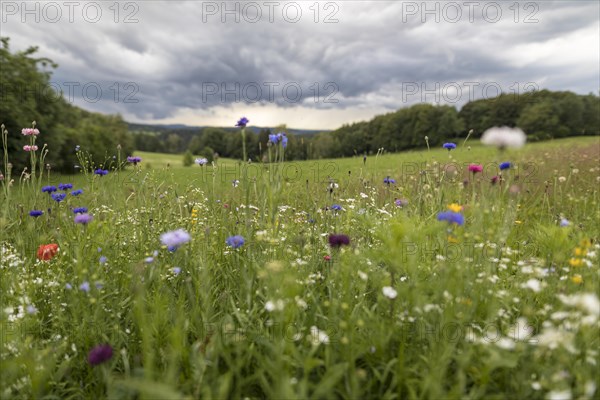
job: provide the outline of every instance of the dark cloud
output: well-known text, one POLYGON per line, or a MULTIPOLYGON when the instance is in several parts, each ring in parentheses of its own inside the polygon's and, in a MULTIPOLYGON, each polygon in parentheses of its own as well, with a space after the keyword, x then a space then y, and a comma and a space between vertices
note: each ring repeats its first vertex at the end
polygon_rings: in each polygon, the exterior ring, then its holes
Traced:
MULTIPOLYGON (((108 3, 102 3, 102 19, 92 24, 76 12, 74 22, 60 21, 21 22, 20 14, 4 16, 2 35, 11 37, 16 49, 38 44, 42 55, 50 57, 61 65, 52 79, 60 85, 77 82, 88 87, 88 96, 80 90, 74 90, 74 102, 91 110, 120 113, 138 120, 154 120, 172 117, 184 109, 209 111, 214 107, 248 103, 258 95, 256 88, 261 88, 261 105, 274 104, 284 110, 298 106, 320 109, 393 109, 424 100, 421 94, 407 98, 405 89, 412 84, 428 89, 469 82, 497 83, 505 92, 533 81, 540 89, 571 90, 582 93, 597 92, 599 87, 598 58, 600 44, 599 3, 583 1, 563 2, 479 2, 470 22, 467 7, 460 1, 462 19, 452 22, 447 20, 448 2, 320 2, 317 24, 312 1, 293 3, 303 11, 300 21, 293 23, 282 16, 283 1, 269 23, 266 5, 262 7, 262 18, 255 23, 246 21, 256 17, 254 10, 245 3, 226 2, 228 9, 248 7, 235 23, 235 15, 220 12, 222 2, 153 2, 135 2, 136 7, 122 8, 117 17, 108 3), (102 87, 102 97, 96 101, 89 96, 95 87, 102 87), (424 4, 440 13, 425 13, 420 8, 424 4), (502 8, 502 17, 493 22, 497 6, 502 8), (322 102, 328 95, 339 101, 335 103, 322 102), (327 15, 337 23, 323 23, 327 15)), ((454 101, 458 105, 482 94, 475 91, 454 101)), ((295 15, 291 6, 287 17, 295 15)))

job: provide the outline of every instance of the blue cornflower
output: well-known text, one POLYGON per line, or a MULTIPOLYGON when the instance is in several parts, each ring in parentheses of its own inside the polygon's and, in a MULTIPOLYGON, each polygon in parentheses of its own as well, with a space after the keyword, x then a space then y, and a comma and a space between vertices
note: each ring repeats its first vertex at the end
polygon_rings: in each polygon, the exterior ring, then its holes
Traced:
POLYGON ((173 266, 172 271, 174 274, 175 275, 179 275, 180 271, 181 273, 181 268, 179 267, 174 267, 173 266))
POLYGON ((288 139, 285 133, 283 132, 281 132, 277 134, 278 141, 280 141, 284 149, 285 148, 286 148, 288 143, 288 139))
POLYGON ((78 189, 71 192, 72 197, 73 196, 77 196, 83 193, 83 190, 82 189, 78 189))
POLYGON ((508 169, 512 166, 510 162, 503 162, 499 165, 499 169, 502 170, 508 169))
POLYGON ((65 184, 62 184, 62 183, 58 185, 58 189, 64 191, 66 191, 68 189, 72 189, 73 187, 73 185, 69 183, 65 184))
POLYGON ((160 238, 162 244, 168 247, 170 251, 175 251, 170 249, 172 248, 176 249, 191 240, 191 237, 189 233, 182 229, 177 230, 168 232, 162 234, 160 238))
POLYGON ((54 186, 45 186, 43 187, 42 188, 42 192, 52 193, 57 191, 57 188, 54 186))
POLYGON ((74 208, 73 211, 76 214, 83 214, 88 212, 88 209, 85 207, 76 207, 78 208, 74 208))
POLYGON ((249 121, 246 117, 242 117, 237 123, 235 126, 238 127, 245 128, 249 121))
POLYGON ((454 143, 448 142, 443 144, 443 148, 444 148, 450 151, 451 150, 456 148, 456 144, 454 143))
POLYGON ((52 193, 51 196, 56 202, 60 202, 65 199, 66 195, 65 193, 52 193))
POLYGON ((570 225, 570 221, 566 220, 568 219, 562 218, 561 217, 560 223, 560 227, 566 227, 570 225))
POLYGON ((107 261, 107 257, 105 256, 101 256, 99 260, 100 264, 105 264, 107 261))
POLYGON ((240 235, 237 235, 229 237, 226 240, 226 244, 231 247, 235 249, 240 247, 245 244, 245 239, 240 235))
POLYGON ((280 138, 279 137, 277 134, 269 134, 269 140, 272 144, 276 144, 278 143, 280 138))
POLYGON ((78 224, 82 224, 85 225, 92 221, 94 217, 86 213, 81 213, 83 214, 77 214, 74 218, 74 222, 78 224))
POLYGON ((395 184, 396 182, 396 181, 388 176, 385 178, 384 179, 384 183, 389 185, 391 184, 395 184))
POLYGON ((29 212, 29 215, 33 217, 38 217, 42 215, 43 215, 43 211, 39 210, 33 210, 29 212))
POLYGON ((87 293, 88 292, 90 291, 90 286, 89 282, 85 281, 79 287, 79 289, 87 293))
POLYGON ((336 204, 335 204, 331 206, 331 209, 337 211, 341 211, 342 209, 342 207, 340 205, 336 204))
POLYGON ((136 165, 142 161, 141 157, 135 156, 128 156, 127 159, 128 162, 133 164, 136 165))
POLYGON ((94 174, 101 176, 107 175, 108 174, 108 170, 104 170, 100 168, 94 171, 94 174))
POLYGON ((442 212, 438 213, 437 218, 438 221, 445 221, 459 225, 463 225, 464 223, 464 216, 461 214, 456 212, 450 211, 446 211, 448 212, 442 212))

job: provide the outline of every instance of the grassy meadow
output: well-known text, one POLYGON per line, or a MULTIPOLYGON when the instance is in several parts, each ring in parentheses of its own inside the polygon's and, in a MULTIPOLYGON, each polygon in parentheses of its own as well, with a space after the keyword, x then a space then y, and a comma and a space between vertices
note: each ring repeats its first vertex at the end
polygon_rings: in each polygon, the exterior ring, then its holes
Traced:
POLYGON ((450 151, 441 148, 340 159, 244 164, 224 158, 211 165, 182 167, 182 155, 136 153, 143 161, 122 169, 113 168, 131 155, 115 153, 104 166, 107 175, 94 175, 84 147, 73 153, 73 163, 82 166, 80 174, 65 177, 42 168, 43 175, 5 174, 0 195, 1 399, 192 399, 259 398, 364 399, 598 399, 600 304, 598 299, 600 218, 600 138, 583 137, 528 144, 517 150, 484 147, 476 140, 461 141, 450 151), (190 236, 173 245, 161 235, 180 229, 190 236), (465 218, 454 223, 438 218, 448 210, 465 218), (468 171, 471 164, 482 165, 482 172, 468 171), (58 186, 55 193, 42 192, 46 186, 58 186), (510 168, 498 170, 501 162, 511 162, 510 168), (59 183, 73 186, 59 191, 59 183))

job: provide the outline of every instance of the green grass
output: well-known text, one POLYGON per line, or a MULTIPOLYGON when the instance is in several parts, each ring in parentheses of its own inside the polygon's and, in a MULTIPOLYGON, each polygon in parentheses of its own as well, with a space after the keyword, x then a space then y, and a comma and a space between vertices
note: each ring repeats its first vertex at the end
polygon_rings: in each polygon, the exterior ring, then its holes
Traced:
POLYGON ((215 166, 182 167, 182 156, 140 153, 142 164, 105 175, 44 176, 43 185, 69 181, 85 192, 57 204, 32 181, 17 182, 2 192, 0 277, 2 345, 1 398, 396 398, 544 398, 566 392, 574 398, 593 398, 599 369, 598 267, 600 152, 599 138, 573 138, 533 144, 504 153, 470 142, 451 152, 439 149, 358 158, 243 165, 233 160, 219 160, 215 166), (161 233, 181 228, 190 233, 191 240, 172 252, 160 243, 161 233), (88 351, 103 342, 115 349, 111 359, 97 367, 87 364, 88 351), (435 219, 451 202, 463 206, 464 226, 457 226, 435 219), (38 245, 57 242, 61 251, 49 261, 36 260, 38 245), (74 224, 71 208, 86 206, 95 219, 87 225, 74 224), (331 233, 348 234, 351 245, 331 249, 327 240, 331 233), (490 181, 502 160, 515 164, 494 186, 490 181), (242 235, 246 243, 236 250, 226 245, 227 236, 242 235), (484 164, 484 173, 473 175, 466 168, 471 162, 484 164), (32 208, 46 211, 39 219, 27 215, 32 208), (382 183, 387 175, 397 181, 392 186, 382 183), (562 217, 570 221, 570 226, 560 227, 562 217), (79 289, 87 281, 90 291, 79 289))

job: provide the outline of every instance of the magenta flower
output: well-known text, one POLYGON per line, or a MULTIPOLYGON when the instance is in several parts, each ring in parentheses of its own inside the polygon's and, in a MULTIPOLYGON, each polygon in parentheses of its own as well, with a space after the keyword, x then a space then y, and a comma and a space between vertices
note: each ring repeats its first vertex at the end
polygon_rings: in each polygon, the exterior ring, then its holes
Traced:
POLYGON ((479 164, 470 164, 468 168, 469 171, 475 174, 476 173, 480 172, 479 173, 483 171, 483 166, 479 164))

